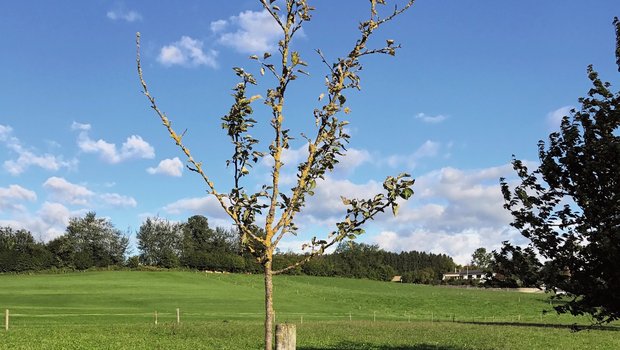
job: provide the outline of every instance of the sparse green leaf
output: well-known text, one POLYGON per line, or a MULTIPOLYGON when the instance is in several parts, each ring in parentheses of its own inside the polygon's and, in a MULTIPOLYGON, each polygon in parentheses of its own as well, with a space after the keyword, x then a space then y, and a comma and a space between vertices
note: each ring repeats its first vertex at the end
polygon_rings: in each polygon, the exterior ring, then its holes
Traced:
POLYGON ((394 202, 392 205, 392 212, 394 216, 397 216, 399 207, 397 203, 394 202))
POLYGON ((414 191, 410 188, 406 188, 400 193, 400 197, 406 200, 408 200, 414 193, 414 191))

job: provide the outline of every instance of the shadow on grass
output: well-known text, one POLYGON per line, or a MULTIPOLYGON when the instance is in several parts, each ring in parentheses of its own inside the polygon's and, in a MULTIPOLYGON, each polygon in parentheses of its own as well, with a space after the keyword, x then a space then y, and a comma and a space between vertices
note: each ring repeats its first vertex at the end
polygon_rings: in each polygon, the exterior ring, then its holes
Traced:
POLYGON ((351 342, 347 341, 348 342, 342 342, 335 345, 330 346, 326 347, 316 347, 312 346, 308 347, 301 346, 296 348, 299 350, 361 350, 365 349, 380 350, 461 350, 465 348, 450 346, 426 344, 418 344, 407 346, 401 346, 371 345, 364 343, 351 342))
POLYGON ((500 326, 523 327, 535 327, 546 328, 563 329, 567 329, 576 332, 576 331, 593 330, 613 331, 617 332, 620 331, 620 327, 616 326, 590 325, 561 324, 535 323, 511 322, 485 322, 473 321, 475 322, 467 321, 457 321, 457 323, 465 324, 478 325, 500 326))

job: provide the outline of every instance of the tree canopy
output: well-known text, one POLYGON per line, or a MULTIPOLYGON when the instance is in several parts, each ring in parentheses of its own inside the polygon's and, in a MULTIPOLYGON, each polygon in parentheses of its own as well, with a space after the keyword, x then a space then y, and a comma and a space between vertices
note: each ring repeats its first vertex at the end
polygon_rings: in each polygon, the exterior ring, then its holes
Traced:
POLYGON ((472 255, 471 265, 475 267, 483 270, 487 270, 490 268, 493 255, 487 252, 486 248, 482 247, 476 249, 472 255))
MULTIPOLYGON (((540 164, 534 171, 530 171, 524 162, 514 158, 513 165, 521 181, 512 190, 505 179, 501 179, 505 205, 515 218, 512 225, 531 241, 532 246, 547 261, 542 281, 547 287, 566 291, 572 297, 569 302, 556 307, 559 312, 569 312, 575 315, 590 314, 599 322, 609 322, 620 318, 620 270, 617 265, 620 256, 620 92, 613 92, 611 84, 600 79, 598 74, 591 65, 586 70, 592 86, 585 97, 578 99, 581 106, 562 119, 560 131, 551 133, 548 142, 540 141, 538 147, 540 164)), ((616 58, 620 72, 620 23, 616 17, 613 22, 616 30, 616 58)))

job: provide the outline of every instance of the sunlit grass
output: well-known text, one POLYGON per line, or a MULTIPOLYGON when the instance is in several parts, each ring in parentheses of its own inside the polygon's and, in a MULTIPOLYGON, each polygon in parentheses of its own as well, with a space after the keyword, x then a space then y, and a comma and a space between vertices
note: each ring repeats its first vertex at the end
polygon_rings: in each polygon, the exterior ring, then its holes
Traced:
MULTIPOLYGON (((12 314, 9 332, 0 331, 0 349, 251 349, 261 347, 263 293, 261 276, 170 271, 155 272, 113 271, 47 275, 0 275, 0 309, 8 308, 12 314), (180 308, 181 324, 176 324, 176 308, 180 308), (154 324, 156 310, 159 324, 154 324)), ((611 349, 620 348, 620 332, 609 330, 573 332, 566 326, 574 323, 587 324, 589 319, 543 312, 551 309, 547 295, 472 289, 461 289, 359 280, 300 276, 278 276, 275 280, 275 303, 277 321, 295 323, 298 328, 298 349, 571 349, 590 348, 611 349)))

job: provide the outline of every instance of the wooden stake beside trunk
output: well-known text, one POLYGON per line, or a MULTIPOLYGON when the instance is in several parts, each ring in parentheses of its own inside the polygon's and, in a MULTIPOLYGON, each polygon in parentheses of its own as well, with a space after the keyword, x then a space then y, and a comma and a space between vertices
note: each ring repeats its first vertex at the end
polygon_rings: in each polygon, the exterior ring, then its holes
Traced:
POLYGON ((296 350, 296 326, 293 324, 276 324, 276 345, 275 350, 296 350))

